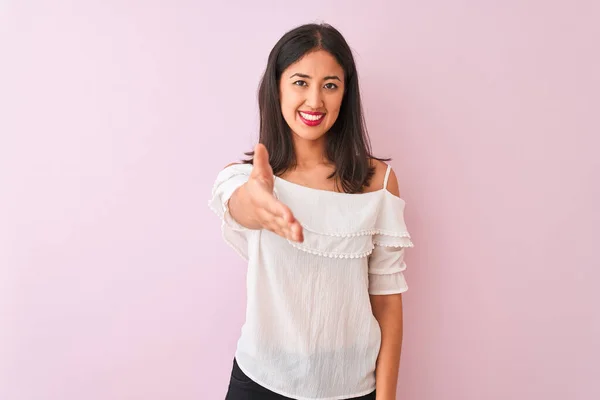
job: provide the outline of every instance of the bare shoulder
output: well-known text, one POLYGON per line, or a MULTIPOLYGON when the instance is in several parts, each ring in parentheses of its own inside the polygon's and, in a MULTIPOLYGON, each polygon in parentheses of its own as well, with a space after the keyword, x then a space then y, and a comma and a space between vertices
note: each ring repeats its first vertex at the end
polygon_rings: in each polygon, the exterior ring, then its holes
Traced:
POLYGON ((229 167, 234 165, 238 165, 242 163, 236 162, 232 162, 234 163, 231 163, 225 166, 223 169, 225 169, 229 167))
MULTIPOLYGON (((375 172, 371 181, 368 191, 375 191, 383 188, 383 184, 385 179, 385 175, 388 168, 388 164, 384 162, 375 159, 371 159, 371 163, 375 168, 375 172)), ((387 184, 387 190, 392 194, 400 198, 399 186, 396 175, 393 169, 391 169, 387 184)))

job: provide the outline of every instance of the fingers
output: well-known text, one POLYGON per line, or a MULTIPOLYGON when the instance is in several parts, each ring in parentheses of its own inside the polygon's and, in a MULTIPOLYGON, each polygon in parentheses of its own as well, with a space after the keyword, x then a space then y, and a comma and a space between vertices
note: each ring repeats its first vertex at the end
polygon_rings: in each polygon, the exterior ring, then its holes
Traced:
POLYGON ((303 229, 300 223, 295 218, 288 207, 277 201, 274 201, 275 205, 271 205, 270 208, 261 208, 258 214, 264 228, 269 230, 287 239, 302 242, 303 240, 303 229))
POLYGON ((277 223, 278 223, 282 230, 285 234, 287 239, 299 242, 303 242, 303 231, 302 227, 299 222, 295 219, 292 223, 287 222, 281 218, 276 218, 277 223))
POLYGON ((254 203, 257 207, 265 210, 271 214, 278 216, 284 219, 289 222, 292 222, 294 218, 290 209, 283 203, 276 198, 272 193, 272 189, 267 189, 261 185, 257 185, 260 189, 255 191, 253 198, 254 203))
POLYGON ((292 224, 292 236, 291 240, 294 240, 298 242, 303 242, 304 239, 303 234, 303 229, 301 225, 298 221, 294 221, 292 224))
POLYGON ((265 209, 275 216, 279 217, 287 223, 292 223, 295 219, 290 209, 284 204, 273 196, 269 198, 264 206, 265 209))
POLYGON ((290 224, 286 222, 282 219, 278 217, 274 217, 269 224, 267 224, 269 230, 279 235, 280 236, 292 241, 301 242, 303 241, 302 226, 296 221, 290 224))

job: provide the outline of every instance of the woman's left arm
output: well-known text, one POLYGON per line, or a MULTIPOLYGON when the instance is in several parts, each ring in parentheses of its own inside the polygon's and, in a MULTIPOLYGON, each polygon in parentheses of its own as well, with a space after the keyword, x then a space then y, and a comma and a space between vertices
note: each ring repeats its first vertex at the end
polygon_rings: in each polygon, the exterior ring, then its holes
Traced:
POLYGON ((381 346, 376 365, 376 400, 395 400, 398 377, 403 331, 402 293, 398 294, 384 295, 371 295, 370 297, 373 313, 380 326, 381 332, 381 346))
MULTIPOLYGON (((381 331, 381 346, 376 365, 376 400, 395 400, 403 335, 403 316, 402 293, 378 295, 370 295, 370 298, 373 314, 379 323, 381 331)), ((387 190, 394 195, 400 197, 399 185, 394 171, 392 170, 389 177, 387 190)))

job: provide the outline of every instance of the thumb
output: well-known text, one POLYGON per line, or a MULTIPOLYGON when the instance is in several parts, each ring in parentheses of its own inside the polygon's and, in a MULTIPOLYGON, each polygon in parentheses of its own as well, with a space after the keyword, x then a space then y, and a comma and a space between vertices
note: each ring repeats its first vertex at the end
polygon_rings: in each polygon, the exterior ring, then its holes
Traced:
POLYGON ((266 148, 262 143, 258 143, 255 147, 254 151, 253 170, 253 174, 258 175, 265 177, 270 177, 272 174, 272 169, 269 163, 269 156, 268 152, 266 148))

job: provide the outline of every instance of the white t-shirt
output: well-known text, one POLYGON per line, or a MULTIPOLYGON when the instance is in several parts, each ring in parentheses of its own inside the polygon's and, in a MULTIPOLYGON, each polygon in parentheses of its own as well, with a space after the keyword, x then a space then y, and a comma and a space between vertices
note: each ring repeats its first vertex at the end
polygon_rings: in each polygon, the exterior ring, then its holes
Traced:
POLYGON ((362 396, 375 390, 375 367, 381 341, 380 327, 372 312, 369 295, 382 295, 406 292, 408 288, 403 275, 405 269, 404 248, 413 246, 404 221, 405 201, 386 190, 390 167, 386 171, 383 189, 373 192, 350 194, 310 188, 275 177, 274 195, 290 208, 303 227, 304 241, 300 243, 288 240, 267 230, 250 230, 237 223, 228 212, 228 200, 236 189, 248 180, 252 167, 248 164, 235 164, 224 169, 217 176, 209 206, 222 220, 222 237, 248 262, 247 277, 247 312, 235 356, 241 370, 259 385, 287 397, 310 400, 345 399, 362 396))

